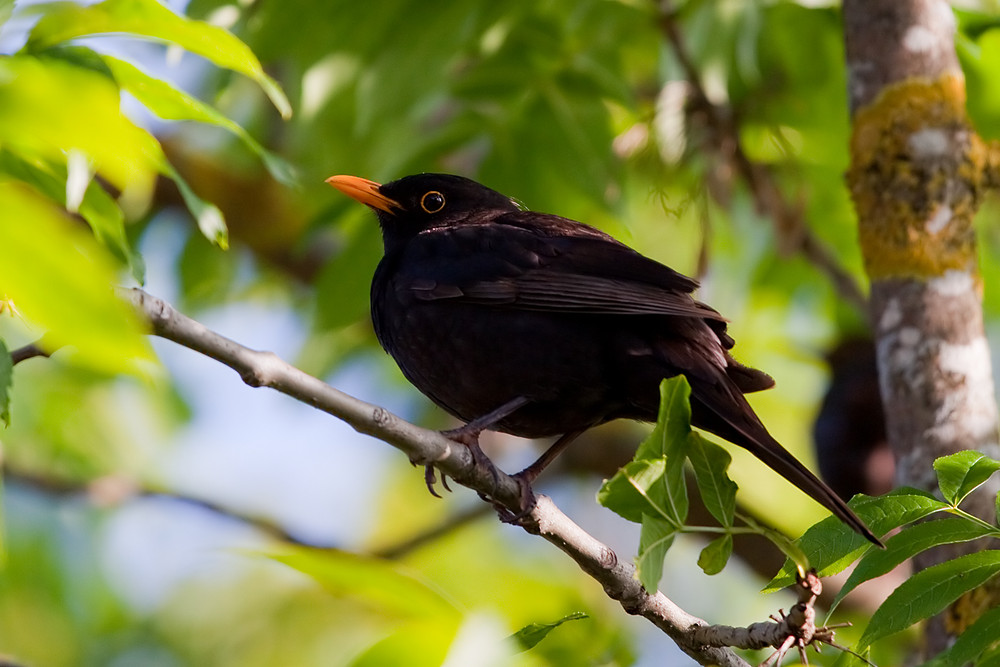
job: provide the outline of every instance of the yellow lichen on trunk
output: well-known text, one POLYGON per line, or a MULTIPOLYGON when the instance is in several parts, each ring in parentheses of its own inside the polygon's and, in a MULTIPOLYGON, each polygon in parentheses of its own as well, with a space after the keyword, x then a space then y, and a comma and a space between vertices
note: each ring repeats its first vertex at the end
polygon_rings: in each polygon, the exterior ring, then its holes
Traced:
POLYGON ((948 75, 933 81, 912 79, 887 87, 872 104, 857 111, 851 143, 852 163, 846 177, 859 218, 859 239, 869 277, 874 280, 890 278, 926 279, 944 274, 947 270, 961 270, 977 275, 975 239, 972 223, 984 185, 984 175, 989 150, 971 128, 965 110, 964 82, 960 77, 948 75))

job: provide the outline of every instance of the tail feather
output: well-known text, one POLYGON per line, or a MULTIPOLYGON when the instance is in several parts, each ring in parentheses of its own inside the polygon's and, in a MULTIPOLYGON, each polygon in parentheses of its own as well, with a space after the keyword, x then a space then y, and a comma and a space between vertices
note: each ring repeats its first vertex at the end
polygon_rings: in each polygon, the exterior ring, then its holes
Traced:
POLYGON ((746 449, 787 480, 826 508, 851 528, 876 545, 883 547, 882 543, 867 526, 832 489, 819 479, 769 434, 737 387, 726 381, 713 384, 688 377, 692 387, 692 423, 746 449))

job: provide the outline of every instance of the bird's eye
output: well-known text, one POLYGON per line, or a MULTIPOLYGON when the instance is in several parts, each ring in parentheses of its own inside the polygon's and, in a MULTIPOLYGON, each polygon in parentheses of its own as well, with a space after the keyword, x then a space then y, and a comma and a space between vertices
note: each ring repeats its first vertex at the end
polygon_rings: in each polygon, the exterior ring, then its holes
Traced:
POLYGON ((439 191, 430 191, 423 195, 420 203, 423 210, 426 212, 431 214, 436 213, 443 209, 445 205, 445 198, 439 191))

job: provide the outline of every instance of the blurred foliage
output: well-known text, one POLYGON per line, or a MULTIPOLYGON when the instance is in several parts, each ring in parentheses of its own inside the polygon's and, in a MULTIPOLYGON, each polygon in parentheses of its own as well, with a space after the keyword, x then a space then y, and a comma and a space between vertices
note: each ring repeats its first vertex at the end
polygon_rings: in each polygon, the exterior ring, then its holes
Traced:
MULTIPOLYGON (((0 363, 0 417, 12 424, 2 432, 7 560, 0 572, 0 652, 39 665, 389 664, 419 654, 431 664, 462 655, 463 642, 497 647, 497 660, 528 664, 625 664, 663 650, 665 638, 640 646, 619 609, 547 544, 536 553, 490 522, 466 527, 391 562, 370 556, 261 546, 231 556, 225 576, 191 577, 149 606, 134 603, 112 562, 109 535, 142 488, 169 485, 170 444, 201 411, 151 363, 150 345, 114 296, 111 285, 136 280, 198 317, 241 303, 293 314, 300 329, 293 360, 315 375, 345 374, 386 398, 402 377, 376 347, 367 318, 368 282, 382 249, 370 214, 327 188, 322 179, 340 172, 386 181, 416 171, 453 171, 478 179, 536 209, 585 220, 703 282, 700 296, 731 319, 739 357, 774 374, 779 387, 752 400, 771 431, 799 457, 808 460, 809 431, 824 380, 819 355, 839 335, 862 328, 864 320, 808 261, 782 252, 783 244, 688 103, 690 91, 660 28, 655 3, 638 0, 471 0, 462 3, 191 0, 168 9, 154 0, 30 3, 0 2, 0 354, 40 338, 73 348, 10 368, 0 363), (448 601, 423 618, 384 605, 401 578, 448 601), (535 622, 544 626, 579 610, 589 617, 559 626, 528 652, 505 655, 506 637, 535 622), (121 477, 134 485, 107 498, 92 483, 121 477)), ((863 285, 853 214, 843 181, 849 132, 840 19, 834 3, 688 0, 674 4, 686 44, 711 100, 730 107, 746 155, 772 171, 785 197, 801 208, 811 230, 863 285)), ((984 137, 998 137, 1000 30, 993 2, 962 3, 958 49, 968 80, 970 113, 984 137)), ((356 542, 398 543, 438 521, 454 500, 425 500, 418 474, 408 469, 380 485, 381 504, 356 542)), ((784 485, 747 483, 767 473, 743 451, 731 451, 739 501, 795 535, 821 515, 784 485)), ((988 327, 997 323, 1000 241, 994 203, 979 215, 988 327)), ((721 569, 731 543, 711 545, 702 565, 721 569)), ((359 484, 348 464, 330 469, 328 485, 359 484)), ((440 426, 441 415, 422 404, 407 415, 440 426)), ((256 327, 247 319, 245 329, 225 333, 245 343, 256 327)), ((316 513, 360 511, 353 507, 314 507, 316 513)), ((889 646, 888 664, 899 664, 901 647, 889 646)))

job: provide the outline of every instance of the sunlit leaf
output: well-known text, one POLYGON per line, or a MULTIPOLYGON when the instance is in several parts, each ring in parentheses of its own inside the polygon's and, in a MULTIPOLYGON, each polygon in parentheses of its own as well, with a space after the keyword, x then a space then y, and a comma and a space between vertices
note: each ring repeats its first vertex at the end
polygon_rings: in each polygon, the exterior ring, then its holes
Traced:
MULTIPOLYGON (((128 265, 135 280, 141 284, 144 279, 144 263, 140 255, 132 249, 126 236, 123 212, 111 196, 97 183, 90 181, 78 208, 78 212, 90 226, 96 238, 108 248, 116 258, 128 265)), ((67 176, 65 167, 44 162, 30 163, 8 150, 0 150, 0 172, 27 183, 56 202, 65 204, 65 183, 67 176)))
MULTIPOLYGON (((877 534, 884 534, 895 528, 947 509, 949 505, 920 490, 903 488, 879 497, 856 496, 849 504, 859 517, 877 534)), ((821 577, 835 574, 842 571, 873 545, 838 519, 830 516, 810 528, 799 540, 799 545, 821 577)), ((797 567, 794 563, 786 562, 782 569, 765 588, 765 592, 772 592, 793 584, 797 567)))
POLYGON ((350 662, 351 667, 382 667, 386 665, 411 665, 415 667, 438 667, 444 663, 449 646, 454 638, 459 626, 458 620, 436 618, 426 619, 415 619, 396 628, 386 637, 375 643, 350 662))
POLYGON ((644 516, 652 516, 679 526, 686 516, 686 493, 683 501, 677 493, 665 494, 663 490, 666 484, 666 460, 662 459, 635 461, 629 463, 603 484, 598 494, 599 503, 631 521, 638 523, 642 522, 644 516))
POLYGON ((706 574, 711 575, 717 574, 723 570, 732 553, 733 547, 733 540, 731 534, 725 534, 715 539, 705 546, 701 552, 698 559, 698 564, 706 574))
POLYGON ((550 623, 533 623, 522 628, 509 637, 519 646, 522 651, 528 650, 534 647, 547 636, 552 630, 566 622, 584 619, 588 618, 588 615, 582 612, 575 612, 565 616, 558 620, 550 623))
POLYGON ((260 158, 273 177, 287 185, 293 185, 297 182, 294 168, 283 159, 267 150, 254 139, 244 128, 215 109, 165 81, 152 77, 128 62, 109 56, 101 56, 120 86, 127 90, 156 115, 166 120, 185 120, 201 122, 221 127, 235 135, 260 158))
POLYGON ((35 9, 43 15, 31 32, 24 50, 34 52, 50 48, 72 39, 88 35, 118 33, 143 36, 180 46, 211 61, 220 67, 242 73, 258 83, 284 118, 291 117, 291 106, 277 83, 266 74, 257 58, 245 44, 226 30, 204 22, 192 20, 176 14, 156 0, 106 0, 96 4, 84 6, 66 2, 52 3, 35 9))
POLYGON ((78 352, 72 358, 91 367, 110 372, 138 372, 141 362, 152 360, 152 354, 137 315, 114 294, 115 271, 105 250, 45 198, 25 185, 0 181, 0 245, 4 250, 4 261, 0 263, 0 287, 16 304, 26 318, 46 330, 54 344, 72 346, 78 352))
POLYGON ((982 552, 967 554, 946 562, 935 565, 916 573, 900 585, 873 614, 858 644, 863 649, 879 639, 903 630, 920 621, 939 613, 963 594, 985 583, 1000 572, 1000 550, 988 550, 982 552))
POLYGON ((938 545, 969 541, 990 535, 991 531, 979 522, 961 517, 945 517, 940 519, 922 522, 906 527, 902 531, 886 540, 886 549, 875 549, 868 551, 860 561, 836 596, 831 608, 835 607, 846 595, 860 584, 885 574, 917 554, 938 545))
POLYGON ((660 385, 660 404, 657 422, 652 432, 639 446, 635 456, 636 460, 659 458, 665 456, 682 464, 685 456, 686 440, 691 432, 690 423, 690 387, 682 374, 662 381, 660 385))
POLYGON ((224 250, 229 248, 228 230, 221 210, 213 204, 204 200, 196 194, 191 187, 170 164, 165 161, 160 166, 174 181, 187 207, 195 219, 197 225, 204 237, 224 250))
POLYGON ((425 619, 438 616, 453 620, 459 618, 460 614, 455 604, 442 590, 419 574, 398 563, 336 550, 318 550, 290 546, 263 554, 302 572, 315 580, 332 594, 352 597, 384 613, 425 619))
POLYGON ((732 459, 730 454, 723 448, 707 440, 695 432, 691 436, 691 445, 688 451, 688 456, 692 464, 702 500, 709 511, 723 526, 732 526, 735 509, 735 497, 738 487, 728 476, 727 471, 732 459))
MULTIPOLYGON (((87 158, 97 171, 118 189, 143 197, 151 193, 162 153, 156 141, 149 133, 135 126, 121 114, 118 89, 112 81, 100 73, 57 59, 38 59, 26 56, 13 56, 0 59, 0 145, 11 148, 28 161, 40 159, 58 164, 66 164, 66 154, 72 151, 87 158)), ((65 202, 65 191, 59 199, 65 202)))
POLYGON ((1000 467, 1000 462, 975 451, 964 451, 936 459, 933 465, 938 477, 939 486, 945 499, 954 506, 958 506, 966 496, 991 477, 1000 467))
POLYGON ((650 592, 657 590, 662 574, 665 555, 672 543, 677 532, 677 525, 654 516, 644 515, 641 522, 640 541, 636 563, 636 575, 639 581, 646 590, 650 592))

